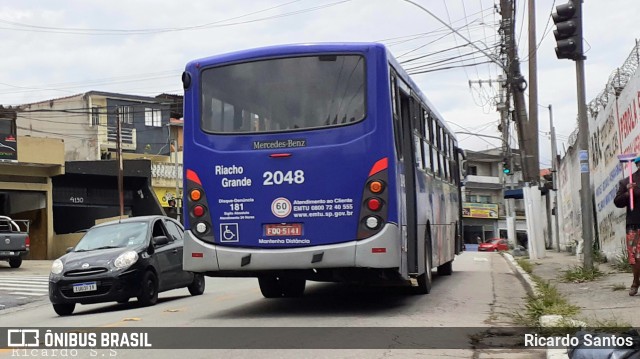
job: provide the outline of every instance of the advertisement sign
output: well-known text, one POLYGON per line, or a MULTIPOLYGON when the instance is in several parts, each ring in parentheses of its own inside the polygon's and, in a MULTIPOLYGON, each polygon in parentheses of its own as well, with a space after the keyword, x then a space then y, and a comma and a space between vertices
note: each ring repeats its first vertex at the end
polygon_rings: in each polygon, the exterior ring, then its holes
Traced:
POLYGON ((472 218, 499 219, 498 212, 498 204, 476 203, 463 203, 463 217, 472 218))

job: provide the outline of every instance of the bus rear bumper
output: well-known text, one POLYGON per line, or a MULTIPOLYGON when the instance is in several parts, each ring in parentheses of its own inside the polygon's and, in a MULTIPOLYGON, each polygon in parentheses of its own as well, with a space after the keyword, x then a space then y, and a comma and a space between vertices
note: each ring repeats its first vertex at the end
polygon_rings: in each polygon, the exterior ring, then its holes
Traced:
POLYGON ((340 268, 358 267, 367 268, 399 268, 401 264, 401 249, 400 234, 397 224, 387 224, 379 233, 367 239, 330 245, 284 249, 244 248, 221 246, 204 242, 194 236, 190 230, 185 232, 183 267, 185 271, 200 272, 231 271, 254 271, 287 269, 340 268))

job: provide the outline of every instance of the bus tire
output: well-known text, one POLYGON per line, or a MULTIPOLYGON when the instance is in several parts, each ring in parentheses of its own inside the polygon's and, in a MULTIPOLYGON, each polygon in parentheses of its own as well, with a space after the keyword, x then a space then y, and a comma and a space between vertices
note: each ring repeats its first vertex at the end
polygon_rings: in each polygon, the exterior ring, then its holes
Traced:
POLYGON ((448 276, 452 274, 452 262, 454 261, 449 261, 437 267, 437 274, 440 276, 448 276))
POLYGON ((425 252, 425 272, 417 277, 417 287, 414 288, 414 293, 422 295, 429 294, 432 286, 432 274, 431 267, 432 269, 431 246, 431 242, 430 227, 427 230, 427 238, 425 242, 426 249, 425 252))
POLYGON ((280 278, 280 285, 283 297, 301 297, 304 293, 305 288, 306 284, 306 280, 302 279, 280 278))
POLYGON ((258 278, 260 290, 264 298, 277 298, 282 297, 282 290, 279 282, 277 277, 273 276, 267 277, 260 277, 258 278))

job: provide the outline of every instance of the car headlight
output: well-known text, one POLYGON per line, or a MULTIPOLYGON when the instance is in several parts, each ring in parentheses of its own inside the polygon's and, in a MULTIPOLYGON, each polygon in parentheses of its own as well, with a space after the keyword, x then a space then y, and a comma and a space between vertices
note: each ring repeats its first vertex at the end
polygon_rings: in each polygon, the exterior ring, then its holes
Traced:
POLYGON ((134 264, 138 259, 138 255, 136 251, 127 251, 118 256, 114 262, 114 266, 118 269, 123 269, 128 267, 134 264))
POLYGON ((60 259, 56 259, 52 264, 51 271, 52 274, 58 274, 62 273, 63 269, 63 264, 61 260, 60 259))

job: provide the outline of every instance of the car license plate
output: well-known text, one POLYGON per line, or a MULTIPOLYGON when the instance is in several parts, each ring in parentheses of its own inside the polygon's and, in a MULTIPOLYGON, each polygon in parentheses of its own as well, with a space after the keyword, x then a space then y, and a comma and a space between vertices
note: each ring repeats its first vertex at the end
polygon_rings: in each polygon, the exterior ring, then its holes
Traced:
POLYGON ((283 223, 279 224, 264 224, 264 236, 298 236, 302 235, 303 228, 303 224, 299 223, 283 223))
POLYGON ((86 283, 81 283, 73 284, 73 292, 76 293, 94 291, 98 290, 97 289, 97 283, 95 282, 90 282, 86 283))

